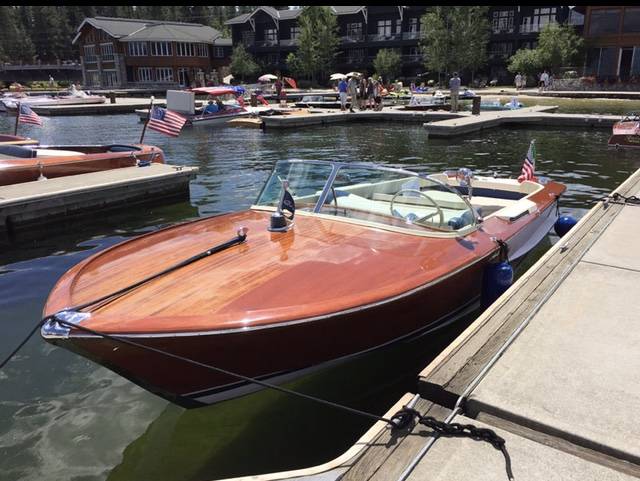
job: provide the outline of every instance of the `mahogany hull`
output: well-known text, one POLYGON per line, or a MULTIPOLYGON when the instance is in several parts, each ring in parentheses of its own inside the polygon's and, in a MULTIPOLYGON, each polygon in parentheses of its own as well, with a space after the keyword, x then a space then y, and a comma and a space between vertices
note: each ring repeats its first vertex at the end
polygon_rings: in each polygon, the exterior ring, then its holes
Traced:
POLYGON ((136 166, 139 161, 164 163, 164 157, 162 151, 155 147, 142 145, 140 151, 114 152, 102 152, 88 153, 75 156, 45 157, 6 159, 0 159, 0 185, 9 185, 26 182, 37 181, 41 175, 47 178, 54 178, 102 171, 126 167, 136 166))
POLYGON ((145 349, 87 333, 76 327, 61 335, 51 320, 42 328, 45 339, 98 362, 151 391, 186 407, 213 403, 252 392, 257 387, 228 373, 280 383, 315 370, 427 332, 449 321, 479 299, 484 267, 494 260, 498 249, 495 239, 503 239, 522 255, 546 234, 556 215, 556 204, 565 187, 551 181, 529 198, 536 209, 511 221, 489 216, 480 228, 462 237, 437 238, 398 233, 323 217, 297 215, 295 228, 286 233, 271 233, 266 230, 271 213, 251 210, 186 223, 133 239, 85 260, 62 277, 50 295, 43 314, 51 315, 69 306, 80 305, 145 278, 220 242, 242 224, 250 230, 246 241, 146 284, 122 296, 86 311, 90 315, 77 325, 207 365, 210 369, 145 349))
POLYGON ((609 138, 608 142, 608 146, 612 147, 621 148, 640 148, 640 135, 636 134, 614 134, 609 138))

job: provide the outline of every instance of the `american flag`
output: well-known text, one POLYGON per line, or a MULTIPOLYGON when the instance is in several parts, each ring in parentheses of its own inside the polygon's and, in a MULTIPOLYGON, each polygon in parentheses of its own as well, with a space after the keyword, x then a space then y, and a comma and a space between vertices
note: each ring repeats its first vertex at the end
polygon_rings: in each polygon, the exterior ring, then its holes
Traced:
POLYGON ((176 137, 179 135, 182 128, 187 121, 187 119, 181 115, 161 107, 154 106, 152 109, 150 118, 148 124, 147 123, 148 128, 152 129, 170 136, 176 137))
POLYGON ((19 109, 18 120, 19 123, 24 123, 33 124, 41 126, 43 125, 42 119, 34 112, 32 110, 28 105, 20 103, 19 109))
POLYGON ((534 180, 535 178, 534 174, 535 170, 535 140, 532 140, 529 147, 527 154, 522 167, 522 174, 517 178, 518 182, 521 182, 529 180, 534 180))

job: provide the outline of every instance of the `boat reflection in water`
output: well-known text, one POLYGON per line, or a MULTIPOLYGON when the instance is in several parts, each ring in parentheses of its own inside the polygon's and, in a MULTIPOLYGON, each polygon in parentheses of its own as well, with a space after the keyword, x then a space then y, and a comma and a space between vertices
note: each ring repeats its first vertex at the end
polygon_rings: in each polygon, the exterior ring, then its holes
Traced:
POLYGON ((54 287, 45 306, 42 336, 48 341, 84 355, 157 394, 184 407, 202 406, 250 394, 263 388, 250 379, 283 385, 354 359, 424 335, 461 317, 478 305, 484 269, 498 257, 500 240, 509 246, 512 261, 521 258, 545 236, 557 218, 556 204, 565 187, 557 183, 474 177, 469 170, 424 176, 403 170, 369 165, 308 161, 279 162, 255 204, 250 210, 191 221, 123 242, 81 262, 65 274, 54 287), (295 213, 295 222, 281 211, 282 206, 295 213))

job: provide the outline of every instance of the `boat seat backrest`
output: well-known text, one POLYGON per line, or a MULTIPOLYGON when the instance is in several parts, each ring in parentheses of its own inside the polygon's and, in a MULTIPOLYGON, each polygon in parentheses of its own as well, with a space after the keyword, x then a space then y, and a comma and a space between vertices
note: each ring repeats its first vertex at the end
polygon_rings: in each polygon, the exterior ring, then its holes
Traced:
POLYGON ((137 151, 141 150, 140 148, 135 146, 129 145, 118 144, 114 144, 107 147, 107 151, 110 152, 122 152, 137 151))
POLYGON ((33 149, 16 145, 4 145, 0 147, 0 154, 6 155, 11 157, 22 158, 34 158, 37 156, 37 152, 33 149))

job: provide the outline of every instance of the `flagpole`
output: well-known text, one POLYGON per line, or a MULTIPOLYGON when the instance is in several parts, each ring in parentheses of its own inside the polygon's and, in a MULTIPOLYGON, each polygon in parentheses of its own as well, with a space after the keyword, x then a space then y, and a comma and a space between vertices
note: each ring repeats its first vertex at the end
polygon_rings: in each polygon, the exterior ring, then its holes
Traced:
POLYGON ((19 102, 17 102, 16 120, 14 130, 14 136, 17 136, 18 127, 20 114, 21 107, 21 103, 19 102))
POLYGON ((149 122, 151 114, 151 111, 153 107, 154 98, 152 95, 150 101, 149 109, 146 121, 145 121, 141 135, 139 143, 142 145, 145 134, 148 122, 149 122))

